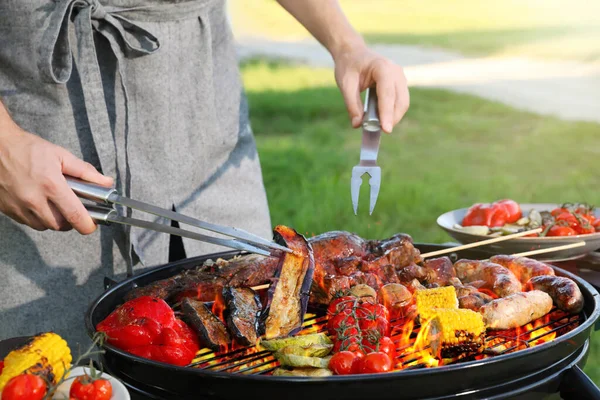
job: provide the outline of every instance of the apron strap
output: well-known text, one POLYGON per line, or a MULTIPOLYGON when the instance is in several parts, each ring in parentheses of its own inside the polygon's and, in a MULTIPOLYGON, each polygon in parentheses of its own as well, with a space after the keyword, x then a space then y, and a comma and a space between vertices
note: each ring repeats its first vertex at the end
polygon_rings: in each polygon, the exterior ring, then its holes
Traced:
POLYGON ((117 59, 121 84, 124 90, 126 109, 128 104, 123 71, 123 57, 133 58, 153 53, 159 49, 160 45, 157 38, 145 29, 104 6, 97 0, 59 0, 51 13, 41 45, 41 55, 38 66, 43 79, 52 83, 64 84, 70 79, 72 72, 72 59, 76 60, 90 128, 103 173, 110 176, 116 176, 118 171, 116 142, 110 127, 109 117, 102 84, 102 79, 94 42, 94 30, 107 38, 117 59), (71 32, 75 36, 73 42, 71 36, 71 32))

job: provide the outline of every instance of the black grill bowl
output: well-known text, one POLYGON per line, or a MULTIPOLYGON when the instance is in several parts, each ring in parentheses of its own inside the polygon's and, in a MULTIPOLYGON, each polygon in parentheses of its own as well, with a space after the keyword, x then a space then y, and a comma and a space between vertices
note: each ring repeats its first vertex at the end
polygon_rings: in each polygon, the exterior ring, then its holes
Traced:
MULTIPOLYGON (((473 361, 440 367, 398 371, 390 373, 363 375, 337 376, 322 378, 280 377, 235 374, 172 366, 140 358, 108 345, 104 345, 105 351, 102 360, 108 372, 131 386, 143 387, 158 398, 167 399, 263 399, 268 398, 309 400, 318 399, 337 399, 360 400, 371 398, 384 399, 428 399, 452 397, 467 398, 495 397, 494 393, 506 393, 514 389, 545 380, 584 360, 592 327, 600 315, 599 293, 589 284, 580 278, 557 267, 556 274, 566 276, 577 282, 585 299, 584 318, 578 327, 550 342, 525 350, 497 356, 479 361, 473 361)), ((124 296, 135 286, 143 286, 155 281, 169 277, 185 269, 194 268, 207 259, 228 258, 239 253, 228 252, 188 259, 158 267, 114 285, 91 304, 85 318, 86 328, 90 336, 94 335, 96 325, 118 306, 123 303, 124 296)), ((459 258, 484 259, 490 255, 473 250, 466 250, 450 255, 459 258)), ((445 248, 438 245, 416 244, 422 253, 445 248)))

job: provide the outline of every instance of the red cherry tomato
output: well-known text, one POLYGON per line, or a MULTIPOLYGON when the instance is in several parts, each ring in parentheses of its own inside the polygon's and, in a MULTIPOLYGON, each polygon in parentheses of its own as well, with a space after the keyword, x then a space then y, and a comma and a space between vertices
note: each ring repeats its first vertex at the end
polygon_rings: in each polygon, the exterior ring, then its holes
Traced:
POLYGON ((568 213, 570 212, 567 208, 559 207, 560 208, 556 208, 551 211, 551 215, 555 217, 563 213, 568 213))
POLYGON ((2 360, 0 360, 0 374, 2 374, 2 371, 4 367, 4 361, 2 360))
POLYGON ((362 360, 364 359, 365 355, 362 351, 354 351, 353 353, 355 356, 355 358, 352 365, 352 374, 359 374, 361 373, 362 365, 362 360))
POLYGON ((353 296, 343 296, 334 299, 330 303, 327 310, 328 316, 332 316, 336 315, 346 309, 352 309, 356 300, 358 300, 353 296))
POLYGON ((389 356, 391 360, 394 360, 396 356, 396 347, 394 343, 391 338, 390 338, 386 336, 382 338, 381 339, 379 343, 379 351, 385 353, 389 356))
POLYGON ((344 375, 351 374, 354 361, 358 357, 353 352, 347 351, 342 351, 333 355, 329 362, 329 368, 334 374, 339 375, 344 375))
POLYGON ((386 354, 382 352, 375 352, 367 354, 361 361, 360 364, 360 373, 376 373, 387 372, 391 371, 393 366, 390 357, 386 354))
POLYGON ((573 236, 577 234, 577 232, 572 228, 567 226, 555 225, 548 231, 547 236, 573 236))
POLYGON ((46 382, 39 376, 31 374, 22 374, 14 377, 9 380, 2 391, 1 400, 42 400, 46 394, 47 388, 46 382))
POLYGON ((103 379, 92 380, 84 375, 76 377, 71 386, 70 393, 70 398, 73 400, 109 400, 112 396, 112 386, 109 380, 103 379))
POLYGON ((360 342, 361 340, 359 336, 352 336, 348 337, 338 337, 334 343, 333 352, 346 351, 356 351, 360 350, 360 342))

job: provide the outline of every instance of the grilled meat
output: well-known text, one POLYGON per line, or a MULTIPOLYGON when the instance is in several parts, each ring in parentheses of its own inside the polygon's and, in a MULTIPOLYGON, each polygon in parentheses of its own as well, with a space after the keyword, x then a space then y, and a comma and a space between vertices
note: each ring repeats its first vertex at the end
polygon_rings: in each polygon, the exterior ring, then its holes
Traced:
POLYGON ((315 267, 312 247, 308 243, 304 237, 292 229, 279 225, 275 230, 277 239, 287 245, 294 253, 286 253, 280 261, 280 266, 277 271, 275 283, 270 286, 268 293, 268 302, 266 306, 265 337, 268 339, 293 335, 301 329, 308 302, 315 267))
POLYGON ((537 290, 532 291, 516 293, 506 297, 494 300, 483 306, 480 310, 487 328, 499 330, 517 328, 545 315, 552 309, 552 299, 547 293, 537 290))
POLYGON ((182 311, 186 320, 198 334, 201 341, 205 346, 215 351, 225 350, 230 343, 231 339, 224 323, 211 312, 204 302, 189 298, 183 298, 181 305, 182 311))
POLYGON ((438 258, 434 258, 423 261, 423 267, 425 274, 424 283, 429 285, 446 286, 450 284, 452 278, 456 278, 456 273, 451 260, 447 257, 442 257, 438 258))
POLYGON ((469 284, 462 284, 460 280, 456 277, 454 277, 449 280, 449 284, 454 285, 459 303, 459 308, 472 309, 470 310, 478 311, 484 305, 493 300, 491 296, 479 291, 477 287, 469 284))
POLYGON ((470 260, 463 259, 456 262, 454 265, 457 277, 464 283, 469 283, 475 281, 484 281, 484 285, 480 288, 489 290, 499 297, 504 297, 521 291, 521 284, 512 272, 506 268, 500 265, 486 261, 470 260))
POLYGON ((532 277, 527 284, 526 287, 542 291, 550 295, 555 305, 562 310, 572 314, 577 314, 583 309, 584 301, 583 296, 577 284, 571 279, 564 277, 545 275, 532 277))
POLYGON ((508 255, 495 255, 490 258, 490 262, 492 262, 503 266, 509 269, 521 282, 523 284, 527 283, 531 277, 543 275, 554 275, 554 271, 553 268, 544 263, 533 259, 522 257, 515 257, 508 255))
POLYGON ((237 288, 229 287, 223 289, 223 297, 225 301, 226 307, 225 315, 227 326, 235 339, 242 345, 251 345, 256 344, 259 335, 257 334, 261 331, 260 322, 260 317, 262 306, 258 294, 253 290, 249 288, 237 288))

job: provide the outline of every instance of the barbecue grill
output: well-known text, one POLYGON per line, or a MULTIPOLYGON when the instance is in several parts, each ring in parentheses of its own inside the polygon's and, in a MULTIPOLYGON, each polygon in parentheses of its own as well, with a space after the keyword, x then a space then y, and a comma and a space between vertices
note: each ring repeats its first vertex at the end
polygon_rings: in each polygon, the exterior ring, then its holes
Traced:
MULTIPOLYGON (((435 399, 451 397, 459 398, 520 399, 558 398, 571 399, 600 399, 600 389, 580 370, 587 358, 591 330, 600 315, 600 296, 594 287, 580 278, 560 268, 556 268, 556 274, 566 276, 577 282, 585 299, 585 309, 578 315, 566 315, 557 309, 522 329, 487 335, 484 355, 446 361, 443 366, 435 366, 436 360, 428 356, 427 348, 419 343, 420 326, 408 326, 401 321, 393 321, 392 339, 398 344, 397 371, 380 374, 322 377, 275 377, 268 374, 278 366, 270 353, 253 347, 239 347, 218 355, 203 349, 193 364, 187 367, 171 366, 140 358, 108 345, 102 361, 108 373, 121 379, 138 398, 159 399, 224 399, 243 398, 324 399, 362 399, 375 397, 381 399, 435 399)), ((86 328, 91 336, 95 331, 94 327, 122 302, 125 294, 137 286, 142 286, 200 265, 207 259, 230 258, 240 253, 228 252, 187 259, 158 267, 119 283, 113 283, 90 307, 86 316, 86 328)), ((324 331, 326 319, 321 311, 313 311, 306 319, 303 333, 324 331)), ((467 250, 451 254, 451 258, 487 259, 489 254, 474 250, 467 250)), ((446 247, 437 245, 415 244, 422 253, 446 247)))

